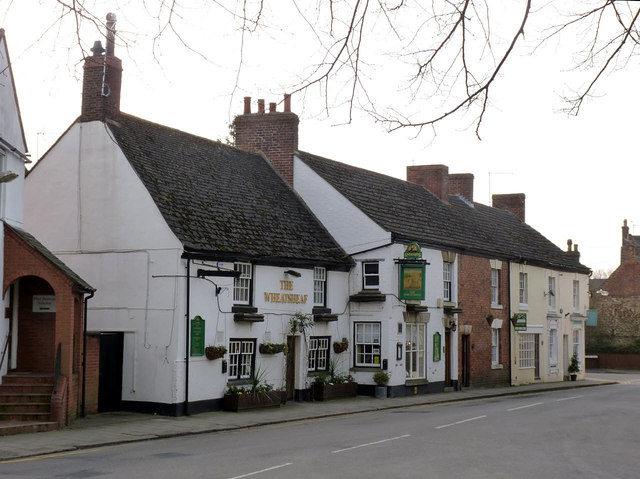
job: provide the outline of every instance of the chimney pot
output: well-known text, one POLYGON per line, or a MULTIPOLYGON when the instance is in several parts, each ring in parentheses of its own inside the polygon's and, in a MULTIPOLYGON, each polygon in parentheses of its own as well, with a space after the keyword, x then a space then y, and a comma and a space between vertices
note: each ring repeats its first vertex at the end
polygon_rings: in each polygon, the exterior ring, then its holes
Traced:
POLYGON ((269 105, 269 112, 272 113, 276 112, 276 103, 274 102, 270 102, 269 105))
POLYGON ((258 99, 258 114, 264 114, 265 112, 265 103, 264 99, 258 99))
POLYGON ((99 41, 95 41, 93 46, 91 49, 92 53, 93 51, 93 56, 101 56, 105 51, 101 43, 101 41, 97 40, 99 41))
POLYGON ((286 94, 285 92, 284 97, 284 112, 291 112, 291 94, 286 94))
POLYGON ((106 25, 107 30, 106 41, 106 54, 109 56, 114 56, 115 44, 115 31, 116 15, 113 13, 108 13, 106 17, 107 22, 106 25))
POLYGON ((244 98, 244 109, 243 114, 250 114, 251 112, 251 97, 247 96, 245 97, 244 98))

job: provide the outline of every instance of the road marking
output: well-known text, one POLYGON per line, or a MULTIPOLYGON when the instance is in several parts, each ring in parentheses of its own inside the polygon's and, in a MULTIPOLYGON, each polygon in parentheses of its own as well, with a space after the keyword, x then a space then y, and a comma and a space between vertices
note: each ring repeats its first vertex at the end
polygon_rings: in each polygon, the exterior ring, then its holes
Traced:
POLYGON ((584 397, 582 395, 578 395, 578 396, 569 397, 557 399, 554 401, 559 402, 569 400, 578 399, 576 398, 580 398, 584 397))
POLYGON ((20 458, 0 461, 0 464, 16 463, 20 462, 24 462, 60 457, 82 454, 99 451, 101 449, 97 448, 95 449, 86 449, 60 453, 35 456, 24 458, 20 458))
POLYGON ((543 404, 543 402, 537 402, 539 403, 535 403, 527 405, 509 409, 506 410, 509 412, 532 407, 543 404))
POLYGON ((485 415, 481 415, 483 416, 479 416, 459 421, 452 423, 439 426, 435 427, 436 429, 440 429, 452 426, 457 425, 476 420, 488 417, 485 415))
POLYGON ((412 436, 410 434, 406 434, 401 436, 385 439, 378 441, 373 442, 359 445, 347 448, 337 450, 330 452, 333 454, 351 450, 369 446, 383 443, 408 437, 412 436))
POLYGON ((229 479, 239 479, 248 477, 266 472, 285 467, 292 464, 293 463, 287 463, 275 466, 256 471, 241 475, 233 477, 229 479))

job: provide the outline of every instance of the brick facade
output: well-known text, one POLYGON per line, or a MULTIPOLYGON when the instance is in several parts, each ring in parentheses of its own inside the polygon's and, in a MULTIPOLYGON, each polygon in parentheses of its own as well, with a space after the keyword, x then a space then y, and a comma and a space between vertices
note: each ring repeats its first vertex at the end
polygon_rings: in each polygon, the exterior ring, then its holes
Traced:
POLYGON ((81 399, 80 386, 82 367, 83 294, 76 289, 74 282, 54 265, 9 229, 5 227, 3 294, 7 291, 11 285, 19 281, 20 291, 18 310, 18 345, 17 366, 19 370, 53 373, 57 348, 59 343, 61 350, 61 375, 67 379, 66 405, 61 417, 66 418, 67 423, 76 416, 81 399), (32 298, 33 294, 56 294, 56 313, 32 313, 32 298))

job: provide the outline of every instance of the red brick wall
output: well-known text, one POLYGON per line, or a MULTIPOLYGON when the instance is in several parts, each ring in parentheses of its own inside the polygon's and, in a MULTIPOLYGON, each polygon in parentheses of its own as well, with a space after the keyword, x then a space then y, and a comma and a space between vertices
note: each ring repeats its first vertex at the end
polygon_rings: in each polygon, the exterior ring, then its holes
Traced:
POLYGON ((93 414, 98 412, 99 371, 100 344, 99 335, 87 335, 86 366, 85 403, 85 414, 93 414))
POLYGON ((237 116, 234 120, 236 146, 241 149, 255 153, 263 154, 280 174, 289 184, 293 186, 293 155, 298 146, 298 131, 299 117, 293 112, 270 112, 268 113, 245 114, 237 116))
POLYGON ((448 178, 448 182, 449 195, 461 195, 467 199, 473 202, 473 191, 474 175, 469 173, 464 173, 462 174, 450 174, 448 178))
MULTIPOLYGON (((472 329, 470 337, 470 386, 475 387, 503 385, 510 384, 509 358, 510 352, 510 346, 508 313, 509 309, 508 286, 508 263, 503 261, 499 279, 499 299, 503 309, 491 309, 491 267, 489 259, 462 255, 458 255, 458 302, 463 312, 459 314, 459 325, 471 325, 472 329), (499 356, 502 369, 492 369, 491 354, 491 332, 490 321, 486 320, 490 314, 503 321, 500 333, 499 356)), ((462 380, 462 354, 459 354, 459 376, 462 380)), ((459 333, 459 351, 462 347, 462 337, 459 333)))

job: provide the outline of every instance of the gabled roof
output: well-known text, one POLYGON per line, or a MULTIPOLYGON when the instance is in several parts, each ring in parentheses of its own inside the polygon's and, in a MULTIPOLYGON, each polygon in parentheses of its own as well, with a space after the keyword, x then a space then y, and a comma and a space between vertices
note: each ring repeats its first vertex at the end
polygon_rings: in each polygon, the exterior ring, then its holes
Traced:
POLYGON ((459 196, 451 196, 448 205, 422 186, 303 152, 296 152, 298 157, 377 224, 391 233, 394 240, 401 243, 416 241, 421 244, 443 249, 449 249, 468 254, 529 263, 558 269, 588 273, 589 269, 578 262, 575 257, 564 252, 538 232, 509 212, 469 201, 459 196))
POLYGON ((107 124, 115 140, 147 189, 171 230, 183 244, 186 252, 199 253, 221 259, 254 259, 259 262, 284 264, 293 262, 320 263, 328 266, 345 267, 351 264, 351 260, 307 208, 297 195, 262 156, 248 153, 233 147, 128 115, 123 114, 115 120, 108 120, 107 124))
POLYGON ((37 252, 56 267, 61 272, 82 290, 88 292, 96 291, 95 289, 86 282, 43 245, 34 237, 31 234, 20 228, 13 226, 6 222, 2 221, 0 224, 4 224, 6 228, 14 233, 31 248, 37 252))

